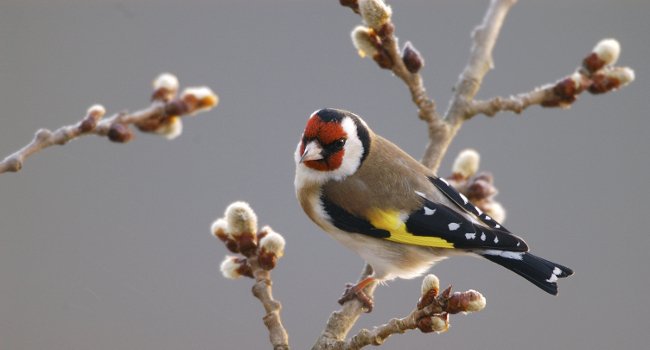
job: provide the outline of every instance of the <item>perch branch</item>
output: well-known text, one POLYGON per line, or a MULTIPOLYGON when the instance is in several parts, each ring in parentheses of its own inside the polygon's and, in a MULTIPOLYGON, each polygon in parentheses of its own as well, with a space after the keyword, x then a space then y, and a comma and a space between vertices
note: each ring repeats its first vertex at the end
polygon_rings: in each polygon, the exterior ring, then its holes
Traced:
POLYGON ((424 278, 422 295, 415 309, 410 314, 403 318, 395 318, 383 325, 375 327, 371 330, 362 329, 347 342, 343 345, 342 350, 358 350, 368 345, 380 346, 390 336, 396 334, 402 334, 409 330, 419 329, 423 333, 435 332, 440 333, 447 331, 449 327, 449 314, 474 312, 482 310, 486 304, 486 300, 480 293, 473 290, 451 293, 451 285, 438 295, 439 286, 437 277, 429 275, 424 278))
MULTIPOLYGON (((339 311, 335 311, 330 315, 325 328, 311 349, 314 350, 344 349, 345 343, 345 339, 347 335, 360 316, 365 310, 363 305, 358 299, 353 299, 344 303, 339 311)), ((366 263, 359 279, 360 282, 373 273, 372 267, 366 263)), ((364 291, 368 296, 372 298, 377 285, 376 283, 371 283, 364 291)))
POLYGON ((46 129, 39 129, 30 143, 7 157, 0 164, 0 174, 7 172, 16 172, 22 169, 25 159, 36 153, 54 145, 63 145, 82 136, 91 135, 106 136, 113 142, 127 142, 134 136, 128 126, 132 124, 142 131, 161 134, 170 139, 180 136, 182 125, 179 117, 191 115, 213 108, 218 102, 217 96, 207 87, 186 88, 177 98, 178 80, 172 74, 162 74, 154 82, 154 92, 152 96, 152 104, 147 108, 130 113, 124 112, 115 114, 107 118, 101 119, 105 113, 104 107, 97 105, 90 107, 85 117, 76 124, 61 127, 53 131, 46 129))
MULTIPOLYGON (((419 329, 422 333, 437 332, 445 332, 449 326, 449 315, 454 314, 480 311, 486 306, 486 299, 478 292, 471 290, 464 292, 451 293, 451 286, 439 294, 439 282, 437 276, 429 275, 423 279, 421 296, 417 303, 417 307, 406 317, 393 319, 383 325, 376 327, 371 330, 363 329, 347 341, 344 340, 349 328, 344 330, 341 334, 325 336, 325 332, 312 349, 358 350, 368 345, 381 345, 389 337, 394 334, 402 334, 409 330, 419 329)), ((350 303, 346 303, 341 311, 332 315, 330 320, 341 315, 350 303)), ((367 268, 362 275, 362 279, 368 274, 369 270, 367 268)), ((358 314, 353 314, 352 317, 358 317, 358 314)))

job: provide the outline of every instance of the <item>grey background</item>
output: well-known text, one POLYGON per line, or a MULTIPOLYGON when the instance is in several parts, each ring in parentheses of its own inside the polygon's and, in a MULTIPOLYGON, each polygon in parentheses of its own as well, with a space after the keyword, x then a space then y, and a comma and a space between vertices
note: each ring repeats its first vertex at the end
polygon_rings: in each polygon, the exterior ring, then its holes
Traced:
MULTIPOLYGON (((326 106, 350 109, 365 117, 375 131, 391 139, 415 157, 421 156, 426 140, 426 127, 419 121, 404 85, 368 60, 358 59, 348 34, 361 20, 335 1, 159 1, 3 0, 0 4, 0 151, 2 157, 25 145, 38 127, 54 128, 76 122, 91 103, 102 102, 110 112, 145 107, 150 93, 149 82, 162 71, 177 73, 183 86, 208 84, 222 97, 216 110, 185 122, 184 134, 173 142, 143 134, 126 146, 89 136, 63 147, 52 148, 29 159, 21 173, 0 175, 0 350, 47 349, 260 349, 269 347, 260 304, 250 296, 251 280, 223 280, 218 269, 226 249, 209 235, 209 225, 234 199, 251 201, 262 224, 269 224, 287 237, 287 254, 273 274, 275 296, 284 303, 283 317, 295 349, 307 349, 318 336, 345 283, 357 278, 362 260, 335 243, 305 217, 294 198, 292 153, 309 113, 326 106)), ((576 269, 576 275, 560 285, 560 297, 550 297, 519 277, 489 262, 457 257, 433 268, 444 284, 452 283, 458 289, 479 289, 489 300, 482 313, 453 317, 451 331, 442 335, 425 335, 415 332, 390 338, 384 348, 489 349, 644 349, 650 340, 648 329, 648 213, 650 148, 648 115, 649 1, 521 1, 510 13, 495 51, 496 68, 486 77, 480 97, 522 92, 570 73, 600 38, 617 37, 623 46, 620 64, 634 67, 638 80, 623 91, 596 97, 584 94, 570 110, 532 108, 520 116, 503 114, 491 119, 480 116, 467 123, 453 143, 440 173, 447 174, 455 153, 468 146, 482 153, 482 168, 494 172, 501 202, 508 208, 507 227, 521 234, 538 254, 576 269)), ((488 1, 419 1, 393 1, 398 36, 415 44, 428 61, 423 73, 428 90, 443 111, 468 54, 470 30, 482 19, 488 1)), ((363 316, 357 327, 371 327, 409 312, 418 298, 420 280, 395 281, 377 291, 375 312, 363 316)))

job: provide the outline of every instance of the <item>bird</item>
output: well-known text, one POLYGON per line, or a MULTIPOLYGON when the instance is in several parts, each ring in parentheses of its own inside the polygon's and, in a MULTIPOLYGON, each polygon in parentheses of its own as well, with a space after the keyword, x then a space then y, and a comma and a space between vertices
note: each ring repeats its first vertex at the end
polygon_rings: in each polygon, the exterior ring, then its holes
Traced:
POLYGON ((444 178, 436 176, 433 172, 388 140, 373 132, 362 118, 349 111, 325 107, 310 114, 294 155, 296 170, 294 184, 298 201, 309 218, 338 242, 360 255, 372 268, 372 274, 346 289, 340 303, 355 297, 362 302, 369 313, 374 303, 363 291, 371 282, 386 282, 396 278, 409 279, 422 275, 435 263, 448 257, 468 255, 484 258, 513 271, 549 294, 558 295, 557 280, 574 274, 570 268, 531 254, 526 242, 468 201, 466 197, 454 189, 444 178))

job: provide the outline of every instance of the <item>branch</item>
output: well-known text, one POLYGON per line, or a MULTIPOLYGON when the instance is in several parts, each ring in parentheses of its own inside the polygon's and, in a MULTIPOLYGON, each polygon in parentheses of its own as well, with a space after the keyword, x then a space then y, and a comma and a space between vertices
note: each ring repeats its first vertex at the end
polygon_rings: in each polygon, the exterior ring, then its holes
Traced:
POLYGON ((428 275, 423 279, 422 294, 416 308, 406 317, 398 319, 392 319, 387 323, 371 330, 362 329, 340 348, 348 350, 357 350, 369 345, 381 345, 389 337, 394 334, 402 334, 409 330, 419 329, 422 333, 436 332, 440 333, 449 330, 449 314, 474 312, 482 310, 486 304, 486 300, 480 293, 473 290, 451 293, 451 286, 439 294, 439 281, 435 275, 428 275))
POLYGON ((397 39, 394 34, 395 27, 391 20, 392 10, 380 0, 340 0, 341 4, 350 8, 361 16, 367 26, 359 26, 352 31, 353 41, 361 56, 371 56, 381 68, 389 69, 408 86, 413 101, 418 108, 418 116, 427 123, 429 131, 429 140, 421 162, 435 172, 440 164, 442 157, 465 118, 467 107, 477 93, 483 78, 492 65, 492 51, 506 15, 516 0, 492 0, 482 23, 473 32, 474 41, 469 60, 455 88, 456 93, 452 99, 449 109, 444 118, 437 113, 435 102, 427 96, 419 71, 425 61, 411 43, 407 42, 400 55, 397 39))
POLYGON ((583 59, 583 64, 572 74, 567 76, 553 84, 548 84, 526 93, 521 93, 507 98, 497 97, 483 101, 473 101, 468 111, 468 117, 481 113, 491 117, 502 111, 510 111, 518 114, 530 106, 537 105, 544 107, 552 107, 569 108, 577 99, 582 92, 587 91, 593 94, 600 94, 616 90, 632 82, 635 78, 634 71, 628 67, 618 67, 612 66, 616 61, 620 53, 620 45, 615 39, 604 39, 597 44, 589 55, 583 59))
POLYGON ((353 42, 361 57, 369 56, 373 58, 381 68, 390 70, 405 83, 409 90, 412 100, 417 107, 419 118, 428 123, 430 127, 442 127, 440 117, 437 112, 435 101, 428 97, 419 71, 424 65, 424 59, 411 42, 407 42, 400 53, 398 40, 394 34, 395 27, 391 20, 392 10, 380 0, 360 1, 348 1, 342 0, 340 4, 350 7, 363 18, 366 26, 357 26, 352 33, 353 42))
MULTIPOLYGON (((311 350, 343 349, 346 344, 345 339, 347 335, 365 309, 362 303, 355 298, 344 303, 341 309, 332 313, 328 320, 325 328, 313 346, 311 350)), ((372 267, 366 263, 359 279, 360 282, 373 273, 372 267)), ((376 283, 371 283, 364 291, 368 297, 372 298, 377 285, 376 283)))
POLYGON ((282 257, 284 253, 285 240, 281 235, 275 232, 268 226, 263 227, 259 232, 257 228, 257 216, 246 202, 234 202, 226 210, 223 218, 218 219, 212 224, 211 229, 212 234, 223 242, 230 252, 241 254, 245 257, 227 256, 221 264, 221 270, 225 278, 234 279, 244 276, 256 279, 251 292, 262 304, 266 313, 262 319, 269 332, 269 338, 274 350, 289 350, 287 330, 283 326, 280 313, 281 309, 281 303, 275 300, 272 295, 272 283, 270 271, 276 266, 278 259, 282 257))
POLYGON ((454 88, 455 92, 445 117, 452 125, 458 125, 468 118, 467 106, 473 99, 479 90, 483 79, 489 70, 493 68, 493 63, 492 52, 494 47, 504 20, 509 10, 516 2, 516 0, 492 0, 483 20, 481 24, 474 29, 472 36, 474 42, 470 52, 469 60, 457 83, 454 88))
POLYGON ((492 0, 481 24, 474 29, 472 36, 474 41, 468 62, 457 83, 454 88, 455 93, 450 103, 444 118, 446 123, 445 127, 429 126, 429 141, 425 149, 422 163, 436 172, 449 145, 460 128, 467 115, 467 107, 478 91, 485 75, 493 66, 492 52, 504 20, 511 7, 515 4, 516 0, 492 0))
POLYGON ((160 134, 169 139, 177 138, 182 133, 182 123, 179 117, 191 115, 209 110, 217 105, 219 99, 208 87, 200 87, 186 88, 177 98, 178 82, 176 77, 170 74, 162 74, 153 83, 154 91, 152 98, 152 104, 147 108, 131 113, 117 113, 107 118, 102 119, 105 113, 104 107, 100 105, 91 106, 82 120, 75 124, 61 127, 53 131, 46 129, 39 129, 30 143, 14 153, 6 157, 0 164, 0 174, 7 172, 16 172, 22 169, 25 159, 37 152, 54 145, 63 145, 70 141, 82 136, 91 135, 106 136, 110 141, 122 143, 129 142, 133 138, 133 134, 129 127, 133 123, 140 131, 160 134))

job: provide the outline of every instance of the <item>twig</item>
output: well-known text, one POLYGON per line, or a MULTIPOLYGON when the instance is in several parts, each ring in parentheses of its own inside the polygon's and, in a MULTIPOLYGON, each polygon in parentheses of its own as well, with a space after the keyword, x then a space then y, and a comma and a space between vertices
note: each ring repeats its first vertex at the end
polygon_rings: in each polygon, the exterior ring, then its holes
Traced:
POLYGON ((485 75, 493 67, 492 52, 504 20, 511 7, 515 4, 517 0, 492 0, 481 24, 474 29, 472 36, 474 41, 470 53, 469 59, 454 89, 455 93, 450 102, 449 107, 444 117, 447 124, 445 128, 429 127, 429 141, 422 160, 423 164, 436 172, 449 145, 467 117, 469 105, 478 91, 485 75))
POLYGON ((281 303, 275 300, 272 295, 272 282, 270 272, 261 268, 256 259, 250 259, 249 262, 251 266, 256 283, 252 286, 252 292, 255 297, 260 300, 266 312, 262 319, 269 332, 269 337, 274 350, 289 350, 288 339, 288 335, 282 323, 280 314, 281 308, 281 303))
MULTIPOLYGON (((311 350, 338 350, 343 349, 346 344, 345 339, 347 335, 360 316, 364 311, 363 305, 358 299, 353 299, 344 303, 340 310, 335 311, 331 314, 323 331, 314 344, 311 350)), ((371 266, 366 263, 359 279, 360 282, 372 274, 373 271, 371 266)), ((372 298, 377 285, 376 283, 371 283, 364 291, 368 297, 372 298)))
POLYGON ((241 254, 245 257, 227 256, 221 265, 221 270, 225 278, 235 279, 243 276, 254 278, 255 282, 252 288, 252 293, 262 304, 266 313, 263 317, 263 321, 269 332, 269 338, 274 350, 289 350, 288 335, 282 323, 280 312, 281 308, 281 303, 275 300, 272 295, 272 283, 270 271, 276 266, 278 260, 283 256, 285 243, 284 238, 267 226, 257 231, 257 216, 246 202, 235 202, 228 206, 224 214, 224 218, 217 219, 211 226, 211 233, 223 242, 228 250, 234 253, 241 254))
MULTIPOLYGON (((553 84, 548 84, 525 93, 521 93, 507 98, 495 97, 489 100, 473 100, 467 111, 469 118, 480 113, 490 117, 501 111, 510 111, 518 114, 530 106, 537 105, 544 107, 552 107, 569 108, 577 99, 582 92, 587 91, 593 94, 599 94, 615 90, 630 83, 634 78, 634 71, 627 67, 617 67, 609 66, 616 60, 610 60, 608 64, 599 68, 580 67, 577 71, 553 84)), ((613 39, 605 39, 595 46, 594 51, 598 51, 600 45, 613 39)), ((591 53, 585 60, 595 54, 591 53)))
POLYGON ((439 283, 437 276, 429 275, 423 279, 422 294, 415 309, 406 317, 392 319, 388 322, 371 330, 363 329, 342 345, 341 350, 357 350, 369 345, 381 345, 390 336, 396 334, 402 334, 409 330, 419 329, 422 333, 436 332, 440 333, 449 330, 449 314, 474 312, 482 310, 486 304, 486 300, 480 293, 473 290, 451 293, 451 286, 438 295, 439 283))
POLYGON ((16 172, 22 169, 24 160, 37 152, 54 145, 63 145, 70 141, 82 136, 91 135, 106 136, 113 142, 127 142, 132 139, 133 135, 129 127, 132 123, 142 131, 162 134, 170 139, 179 136, 182 129, 180 117, 194 114, 211 109, 218 104, 218 97, 207 87, 188 88, 177 98, 178 80, 173 75, 163 74, 154 81, 154 92, 152 98, 152 104, 147 108, 131 113, 117 113, 107 118, 102 119, 106 109, 100 105, 90 107, 85 117, 76 124, 61 127, 53 131, 46 129, 39 129, 30 143, 7 157, 0 164, 0 174, 7 172, 16 172))

